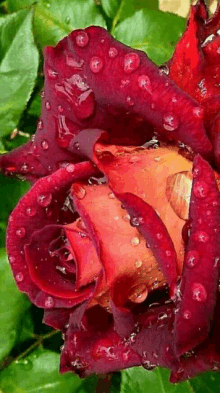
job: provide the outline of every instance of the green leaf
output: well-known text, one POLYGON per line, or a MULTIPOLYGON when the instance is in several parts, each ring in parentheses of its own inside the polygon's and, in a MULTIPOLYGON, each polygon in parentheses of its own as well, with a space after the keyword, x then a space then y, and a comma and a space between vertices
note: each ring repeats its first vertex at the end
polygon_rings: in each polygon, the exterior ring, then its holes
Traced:
POLYGON ((1 290, 0 297, 0 361, 2 361, 9 353, 13 347, 15 342, 16 342, 17 336, 21 326, 23 316, 30 304, 28 300, 25 295, 21 294, 18 290, 15 284, 4 249, 0 249, 0 286, 1 290))
POLYGON ((42 47, 46 45, 54 45, 65 36, 69 34, 73 29, 84 28, 90 25, 96 25, 106 27, 105 21, 100 11, 100 8, 96 6, 94 0, 58 0, 46 1, 40 0, 37 5, 35 11, 35 32, 37 40, 42 47))
POLYGON ((14 12, 24 8, 26 8, 33 4, 37 2, 39 0, 7 0, 6 2, 8 11, 10 12, 14 12))
POLYGON ((105 12, 109 17, 113 19, 113 28, 115 27, 119 20, 122 21, 125 17, 126 19, 126 15, 131 15, 140 9, 157 10, 159 7, 159 1, 157 0, 135 0, 137 1, 129 0, 101 0, 101 3, 103 8, 105 12))
POLYGON ((82 393, 86 392, 95 393, 94 378, 88 379, 87 384, 88 390, 84 388, 84 381, 74 374, 69 373, 62 375, 58 374, 59 366, 60 356, 54 352, 40 348, 38 348, 23 360, 16 361, 11 364, 8 369, 5 369, 0 375, 0 392, 7 393, 35 393, 33 392, 42 393, 75 393, 73 392, 82 393))
POLYGON ((39 95, 36 95, 32 102, 31 103, 31 104, 28 110, 28 114, 33 116, 40 117, 41 111, 41 99, 39 95))
POLYGON ((122 374, 120 393, 156 393, 193 393, 189 381, 178 384, 171 384, 169 381, 169 376, 170 372, 166 369, 161 368, 157 368, 152 371, 148 371, 141 367, 136 367, 123 371, 122 374))
POLYGON ((196 393, 205 393, 203 392, 212 393, 216 393, 220 391, 220 373, 208 372, 204 374, 189 381, 192 387, 192 391, 196 393))
POLYGON ((161 64, 167 61, 171 56, 174 50, 176 43, 181 36, 185 26, 185 19, 173 14, 155 10, 149 10, 145 8, 140 9, 131 13, 128 8, 122 10, 120 13, 120 17, 117 26, 112 31, 113 36, 120 41, 134 48, 145 51, 150 58, 157 64, 161 64))
POLYGON ((23 182, 13 179, 7 178, 0 174, 0 180, 1 188, 0 201, 1 205, 0 214, 0 247, 3 247, 5 243, 5 232, 6 224, 9 215, 22 195, 28 190, 30 186, 27 182, 23 182))
POLYGON ((31 314, 29 309, 29 312, 26 312, 23 319, 20 333, 16 344, 24 342, 27 340, 34 338, 34 322, 31 314))
POLYGON ((32 30, 32 25, 33 11, 23 10, 15 14, 9 15, 0 19, 0 100, 0 124, 1 136, 11 132, 17 125, 21 115, 29 99, 33 89, 37 75, 39 57, 37 49, 35 45, 32 30))

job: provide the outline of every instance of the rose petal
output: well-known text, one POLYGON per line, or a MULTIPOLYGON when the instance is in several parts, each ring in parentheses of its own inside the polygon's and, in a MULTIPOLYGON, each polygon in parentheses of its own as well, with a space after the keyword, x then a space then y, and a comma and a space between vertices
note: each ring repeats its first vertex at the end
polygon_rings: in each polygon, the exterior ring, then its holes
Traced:
POLYGON ((152 206, 142 200, 142 199, 131 193, 116 194, 116 195, 128 212, 131 217, 131 220, 136 220, 138 224, 138 229, 149 245, 156 259, 163 274, 168 282, 169 286, 175 279, 176 281, 178 275, 177 268, 177 257, 174 245, 165 225, 152 206))
POLYGON ((62 374, 69 371, 74 371, 82 377, 94 373, 105 373, 115 371, 134 366, 140 365, 140 358, 130 347, 129 348, 113 329, 112 320, 112 316, 101 308, 96 306, 86 312, 86 314, 82 320, 83 328, 79 329, 75 329, 70 326, 67 332, 64 348, 62 352, 60 370, 62 374))
POLYGON ((78 164, 74 167, 71 165, 61 169, 52 175, 39 180, 31 189, 20 201, 10 217, 7 233, 7 247, 9 256, 9 260, 17 284, 20 290, 28 294, 31 301, 40 307, 52 308, 53 307, 72 307, 76 301, 74 300, 61 299, 57 297, 52 297, 47 293, 42 292, 34 283, 30 277, 28 267, 25 260, 24 247, 30 243, 30 239, 33 233, 40 230, 46 226, 52 224, 63 224, 68 222, 74 221, 74 214, 69 209, 68 215, 60 208, 65 205, 65 199, 67 196, 67 191, 74 179, 85 177, 96 172, 90 163, 87 162, 78 164))
POLYGON ((210 330, 216 300, 218 280, 218 263, 220 256, 220 249, 218 235, 220 228, 220 215, 219 211, 220 201, 219 191, 216 184, 214 173, 208 163, 203 160, 199 155, 195 157, 193 170, 194 178, 191 196, 189 218, 191 223, 189 240, 187 246, 184 262, 180 291, 182 300, 177 301, 178 310, 175 321, 175 336, 178 355, 192 349, 206 338, 210 330))

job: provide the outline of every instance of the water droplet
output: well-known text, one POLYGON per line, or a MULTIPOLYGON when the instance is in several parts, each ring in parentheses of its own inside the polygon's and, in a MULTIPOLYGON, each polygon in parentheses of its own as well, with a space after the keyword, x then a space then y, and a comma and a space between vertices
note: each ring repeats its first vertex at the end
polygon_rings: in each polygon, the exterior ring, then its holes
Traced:
POLYGON ((163 234, 161 233, 157 233, 156 235, 157 239, 161 240, 163 238, 163 234))
POLYGON ((124 221, 130 221, 130 215, 127 214, 122 217, 124 221))
POLYGON ((134 101, 130 96, 127 96, 126 101, 129 106, 133 106, 135 102, 134 101))
POLYGON ((39 120, 38 125, 38 129, 42 130, 43 128, 43 121, 41 120, 39 120))
POLYGON ((146 75, 142 75, 138 77, 138 84, 140 88, 147 91, 151 94, 152 94, 152 88, 150 80, 148 76, 146 75))
POLYGON ((192 250, 187 253, 185 262, 188 267, 192 268, 198 264, 199 260, 200 256, 199 258, 199 254, 196 250, 192 250))
POLYGON ((52 69, 50 68, 49 67, 47 71, 49 78, 54 79, 56 79, 58 77, 58 73, 52 69))
POLYGON ((124 62, 124 71, 129 74, 130 73, 134 71, 138 68, 140 63, 140 59, 139 55, 134 52, 132 52, 130 53, 125 55, 124 62))
POLYGON ((93 73, 97 73, 100 72, 104 65, 103 60, 100 58, 96 56, 95 56, 91 58, 90 63, 90 68, 93 73))
POLYGON ((11 256, 9 257, 9 261, 12 265, 15 261, 15 257, 14 256, 11 256))
POLYGON ((185 310, 183 313, 183 318, 187 320, 191 319, 192 315, 192 314, 190 310, 185 310))
POLYGON ((16 230, 16 235, 21 238, 23 238, 25 235, 26 231, 24 227, 22 227, 16 230))
POLYGON ((129 294, 128 296, 129 300, 135 303, 142 303, 146 299, 148 295, 148 291, 146 285, 144 284, 140 284, 133 288, 132 289, 129 294))
POLYGON ((20 272, 16 274, 15 279, 17 282, 22 282, 24 280, 24 276, 22 272, 20 272))
POLYGON ((207 293, 205 288, 202 284, 198 283, 194 283, 192 286, 192 294, 193 300, 200 302, 202 302, 206 301, 207 297, 207 293))
POLYGON ((206 198, 209 193, 209 188, 207 184, 203 181, 198 181, 194 184, 193 191, 196 197, 201 198, 206 198))
POLYGON ((166 256, 170 257, 172 254, 173 253, 169 250, 166 250, 165 253, 166 256))
POLYGON ((108 53, 110 58, 115 58, 117 56, 118 52, 118 50, 114 47, 110 47, 109 52, 108 53))
POLYGON ((54 299, 50 296, 48 296, 45 301, 45 307, 48 308, 53 308, 54 306, 54 299))
POLYGON ((67 172, 72 173, 73 173, 75 169, 75 165, 71 163, 69 163, 65 168, 67 172))
POLYGON ((214 266, 215 268, 219 266, 220 260, 219 256, 218 258, 217 256, 214 261, 214 266))
POLYGON ((135 226, 133 227, 138 226, 140 225, 139 218, 137 217, 132 217, 130 222, 131 226, 135 226))
POLYGON ((166 193, 167 198, 172 208, 179 218, 186 220, 188 220, 190 199, 192 186, 192 177, 191 172, 184 171, 182 172, 176 173, 172 175, 168 176, 167 180, 166 193))
POLYGON ((153 370, 154 368, 155 370, 156 364, 151 363, 149 360, 146 360, 142 358, 142 364, 145 369, 149 371, 153 370))
POLYGON ((163 126, 165 130, 169 131, 173 131, 177 129, 179 125, 179 121, 178 120, 174 115, 170 114, 169 114, 163 117, 163 126))
POLYGON ((137 260, 136 262, 135 260, 135 266, 136 268, 140 268, 142 266, 143 262, 141 260, 137 260))
POLYGON ((63 113, 64 110, 62 106, 60 105, 58 105, 58 111, 59 113, 63 113))
POLYGON ((81 31, 81 32, 77 34, 76 39, 76 43, 79 47, 83 47, 87 46, 89 42, 89 38, 88 34, 84 31, 81 31))
POLYGON ((43 99, 45 96, 45 91, 43 89, 40 94, 41 98, 43 99))
POLYGON ((193 110, 193 114, 197 117, 202 117, 203 113, 203 109, 199 107, 194 107, 193 110))
POLYGON ((139 245, 140 241, 138 237, 133 237, 130 241, 131 245, 135 246, 139 245))
POLYGON ((43 150, 48 150, 49 146, 48 142, 45 140, 44 139, 41 143, 41 146, 43 150))
POLYGON ((169 69, 167 65, 161 65, 159 68, 159 74, 162 75, 167 75, 165 76, 169 75, 169 69))
POLYGON ((204 231, 196 231, 194 235, 195 240, 200 241, 198 242, 206 243, 209 239, 209 235, 204 231))
POLYGON ((84 188, 81 186, 77 184, 73 184, 72 189, 73 192, 76 197, 81 200, 86 196, 86 192, 85 188, 84 188))
POLYGON ((110 199, 115 199, 115 197, 114 193, 109 193, 108 196, 110 199))
POLYGON ((48 101, 46 101, 45 106, 47 110, 50 110, 51 108, 50 102, 48 101))
POLYGON ((65 20, 66 25, 67 24, 70 24, 70 17, 68 15, 65 20))
POLYGON ((37 197, 37 201, 40 206, 45 207, 46 207, 51 203, 52 199, 52 194, 50 193, 46 194, 42 194, 37 197))
POLYGON ((35 207, 28 207, 26 210, 26 214, 30 217, 32 217, 36 215, 37 211, 35 207))

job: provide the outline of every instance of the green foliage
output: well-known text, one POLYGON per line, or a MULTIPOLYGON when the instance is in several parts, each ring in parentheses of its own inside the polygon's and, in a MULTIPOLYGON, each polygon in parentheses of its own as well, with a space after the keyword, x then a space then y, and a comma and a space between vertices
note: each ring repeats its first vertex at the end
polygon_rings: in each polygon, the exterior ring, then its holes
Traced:
POLYGON ((22 324, 22 320, 25 313, 30 306, 30 303, 26 297, 26 296, 20 293, 15 284, 4 249, 0 249, 0 286, 1 290, 0 295, 0 362, 9 354, 15 343, 22 324))
POLYGON ((95 392, 96 378, 91 378, 84 382, 78 376, 71 374, 60 375, 58 371, 59 369, 59 355, 54 352, 39 348, 24 359, 15 361, 6 369, 0 374, 0 392, 9 393, 31 393, 35 392, 40 393, 71 393, 75 392, 79 393, 90 392, 95 392))
POLYGON ((34 87, 37 74, 39 57, 37 49, 35 45, 32 30, 32 26, 33 10, 23 10, 14 14, 5 16, 4 18, 0 18, 0 99, 0 137, 12 131, 16 126, 29 99, 34 87))
POLYGON ((146 8, 141 8, 133 11, 132 8, 123 8, 118 17, 117 22, 113 28, 112 33, 115 38, 132 47, 143 51, 147 54, 149 58, 159 65, 167 61, 171 56, 177 42, 181 36, 185 26, 185 19, 170 13, 165 13, 158 10, 150 10, 146 8))
POLYGON ((141 8, 152 9, 158 9, 158 0, 139 0, 135 1, 127 0, 101 0, 101 3, 104 10, 107 16, 113 19, 113 24, 115 25, 120 17, 120 15, 127 11, 131 14, 137 10, 141 8))

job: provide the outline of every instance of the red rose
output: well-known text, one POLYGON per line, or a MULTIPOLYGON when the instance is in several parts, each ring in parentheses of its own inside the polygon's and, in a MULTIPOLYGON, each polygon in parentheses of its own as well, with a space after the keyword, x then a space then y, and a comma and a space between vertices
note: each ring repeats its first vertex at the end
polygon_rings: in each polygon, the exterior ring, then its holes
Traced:
MULTIPOLYGON (((54 48, 48 47, 45 51, 45 89, 42 95, 42 112, 35 139, 18 149, 0 157, 1 170, 8 175, 21 174, 34 183, 31 189, 20 201, 10 217, 7 234, 7 247, 11 266, 19 289, 27 294, 32 302, 45 310, 44 322, 64 333, 65 340, 61 358, 61 372, 74 371, 82 376, 97 372, 108 372, 142 364, 147 370, 160 365, 171 369, 171 381, 175 382, 188 378, 206 370, 220 369, 220 350, 218 342, 219 310, 218 277, 220 215, 219 211, 220 197, 217 185, 219 174, 213 171, 213 139, 209 140, 211 123, 207 119, 207 106, 196 96, 187 94, 156 67, 143 52, 131 49, 113 39, 103 28, 90 27, 85 30, 74 31, 54 48), (160 142, 151 137, 155 131, 160 142)), ((194 31, 204 38, 206 11, 203 1, 199 1, 190 14, 197 21, 193 31, 189 27, 183 38, 190 32, 190 39, 195 41, 194 31)), ((182 38, 170 63, 170 78, 175 79, 174 69, 182 66, 178 47, 189 45, 182 38)), ((197 76, 200 68, 196 55, 183 72, 197 76)), ((205 25, 216 26, 215 17, 205 25)), ((179 85, 182 78, 176 80, 179 85)))

